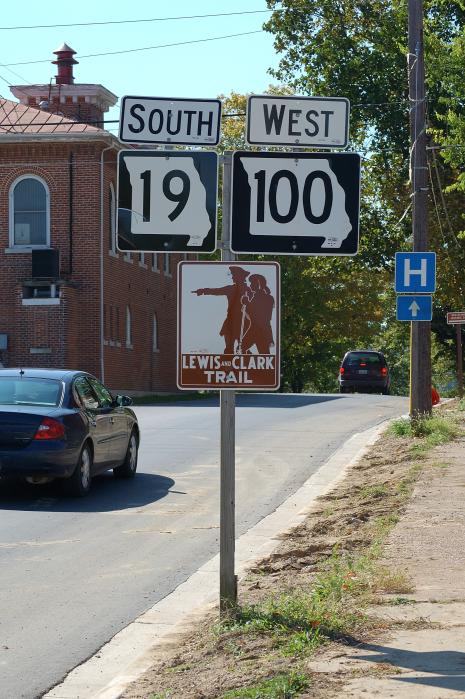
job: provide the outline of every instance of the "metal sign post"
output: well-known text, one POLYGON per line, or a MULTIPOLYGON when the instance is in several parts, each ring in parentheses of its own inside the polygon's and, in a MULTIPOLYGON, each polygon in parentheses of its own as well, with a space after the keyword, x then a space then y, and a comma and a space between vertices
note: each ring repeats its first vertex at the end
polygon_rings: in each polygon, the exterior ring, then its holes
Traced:
POLYGON ((462 398, 463 396, 463 372, 462 349, 462 335, 461 324, 456 324, 456 337, 457 359, 457 373, 458 385, 459 397, 462 398))
MULTIPOLYGON (((226 617, 232 613, 237 604, 237 579, 235 573, 235 390, 220 390, 220 411, 221 415, 220 448, 220 599, 220 617, 226 617)), ((221 255, 221 261, 231 261, 237 258, 230 250, 230 216, 231 194, 232 164, 232 152, 225 152, 223 156, 222 222, 221 255)))

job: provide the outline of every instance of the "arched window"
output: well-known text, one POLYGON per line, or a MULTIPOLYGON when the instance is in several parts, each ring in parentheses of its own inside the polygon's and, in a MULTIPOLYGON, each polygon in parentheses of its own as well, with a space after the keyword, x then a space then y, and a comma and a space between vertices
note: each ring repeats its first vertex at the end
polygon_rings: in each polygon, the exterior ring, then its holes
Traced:
POLYGON ((131 312, 129 307, 127 305, 126 310, 126 347, 128 348, 132 348, 132 341, 131 316, 131 312))
POLYGON ((9 194, 9 221, 10 247, 27 248, 50 246, 50 199, 48 187, 44 180, 34 175, 26 175, 19 178, 12 184, 9 194))
POLYGON ((152 348, 153 352, 157 352, 159 350, 158 337, 158 323, 157 316, 154 312, 153 318, 152 335, 152 348))
POLYGON ((109 190, 109 250, 113 253, 117 254, 116 241, 116 200, 114 187, 111 182, 109 190))

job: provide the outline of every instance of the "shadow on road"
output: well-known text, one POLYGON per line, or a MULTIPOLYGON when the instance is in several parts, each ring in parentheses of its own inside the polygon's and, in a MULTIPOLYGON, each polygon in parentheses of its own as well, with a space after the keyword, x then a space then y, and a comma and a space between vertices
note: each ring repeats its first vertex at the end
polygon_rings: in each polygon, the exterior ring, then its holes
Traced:
MULTIPOLYGON (((309 405, 343 399, 348 397, 335 394, 319 394, 321 395, 307 394, 273 393, 272 394, 254 393, 236 393, 236 407, 265 408, 297 408, 309 405)), ((133 406, 136 411, 141 408, 160 407, 164 409, 183 407, 208 408, 219 406, 219 395, 214 395, 210 398, 204 398, 200 400, 184 400, 178 402, 174 401, 166 404, 158 403, 152 405, 138 406, 133 406)))
POLYGON ((167 477, 143 473, 137 474, 135 478, 130 480, 115 479, 111 473, 107 473, 94 477, 90 493, 85 498, 68 498, 63 495, 62 484, 59 480, 47 484, 34 486, 29 484, 11 481, 0 481, 0 510, 48 511, 59 512, 108 512, 141 507, 155 502, 167 496, 175 481, 167 477))

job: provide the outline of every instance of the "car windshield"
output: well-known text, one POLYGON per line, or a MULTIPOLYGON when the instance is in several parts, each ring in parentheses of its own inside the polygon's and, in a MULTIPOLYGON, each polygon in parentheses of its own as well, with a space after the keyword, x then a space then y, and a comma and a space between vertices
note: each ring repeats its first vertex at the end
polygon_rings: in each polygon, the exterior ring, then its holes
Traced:
POLYGON ((62 393, 62 385, 60 381, 48 379, 21 377, 9 377, 0 377, 0 405, 19 405, 50 406, 59 406, 62 393))
POLYGON ((365 365, 369 367, 384 366, 385 364, 381 356, 375 353, 352 353, 345 358, 344 364, 350 366, 358 366, 365 365))

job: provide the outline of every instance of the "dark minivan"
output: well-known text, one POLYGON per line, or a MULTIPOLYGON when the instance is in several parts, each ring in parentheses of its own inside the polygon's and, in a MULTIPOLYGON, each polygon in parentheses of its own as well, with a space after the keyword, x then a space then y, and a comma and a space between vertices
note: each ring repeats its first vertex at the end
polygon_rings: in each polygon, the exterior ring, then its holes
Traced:
POLYGON ((390 391, 390 378, 389 371, 385 357, 381 352, 370 350, 354 350, 346 353, 343 359, 339 372, 338 380, 340 393, 355 392, 376 392, 388 395, 390 391))

